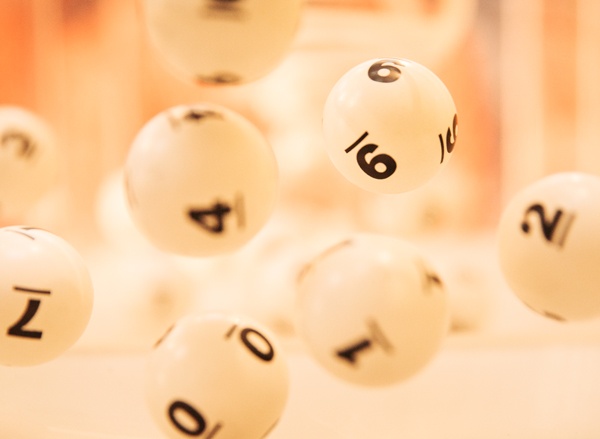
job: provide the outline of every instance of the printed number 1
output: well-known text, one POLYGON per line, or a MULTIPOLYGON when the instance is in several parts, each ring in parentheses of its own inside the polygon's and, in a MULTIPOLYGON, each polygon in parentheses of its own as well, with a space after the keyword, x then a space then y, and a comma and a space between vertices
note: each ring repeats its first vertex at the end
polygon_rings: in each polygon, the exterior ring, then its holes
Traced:
POLYGON ((339 349, 335 351, 336 356, 346 361, 351 365, 355 366, 357 362, 357 357, 359 353, 369 349, 375 344, 379 345, 387 353, 393 352, 393 346, 387 338, 377 323, 374 319, 369 319, 365 322, 369 333, 366 337, 359 340, 346 347, 339 349))

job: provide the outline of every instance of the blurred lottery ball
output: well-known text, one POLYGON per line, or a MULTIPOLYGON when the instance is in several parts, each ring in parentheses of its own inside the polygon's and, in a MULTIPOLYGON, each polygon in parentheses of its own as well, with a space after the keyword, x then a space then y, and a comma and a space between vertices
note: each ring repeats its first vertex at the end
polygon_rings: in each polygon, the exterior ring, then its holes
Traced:
POLYGON ((211 84, 234 84, 256 80, 266 75, 279 64, 287 52, 296 34, 301 14, 303 0, 143 0, 144 18, 150 40, 165 60, 180 74, 197 82, 211 84))
POLYGON ((133 142, 125 166, 125 180, 128 203, 134 223, 147 238, 160 250, 185 256, 209 256, 235 251, 259 232, 270 217, 278 194, 278 169, 273 151, 260 131, 242 116, 224 107, 206 104, 189 106, 178 106, 167 110, 152 118, 141 130, 133 142))
POLYGON ((183 317, 161 338, 150 355, 146 375, 146 393, 150 413, 157 425, 169 438, 176 439, 192 437, 232 439, 263 439, 275 427, 283 412, 289 396, 289 377, 286 357, 271 334, 260 324, 239 316, 219 314, 183 317))
POLYGON ((58 357, 78 340, 86 328, 91 315, 93 300, 93 287, 87 267, 81 256, 68 242, 52 233, 34 227, 12 226, 0 229, 0 363, 11 366, 27 366, 40 364, 58 357))
POLYGON ((368 191, 388 194, 405 192, 423 185, 448 163, 455 147, 458 131, 458 121, 456 109, 452 96, 442 81, 430 70, 414 61, 392 58, 383 58, 366 61, 352 68, 339 79, 328 95, 323 112, 323 127, 327 153, 336 169, 351 182, 368 191))
POLYGON ((523 189, 512 198, 505 208, 498 227, 498 254, 502 272, 510 288, 526 305, 544 316, 562 321, 588 319, 600 316, 600 224, 600 177, 577 172, 566 172, 550 175, 538 180, 523 189))
POLYGON ((318 256, 300 273, 297 290, 299 331, 309 350, 318 363, 335 376, 352 383, 367 386, 384 386, 403 381, 414 375, 427 365, 438 351, 448 329, 449 319, 449 303, 442 281, 418 249, 405 241, 391 237, 365 234, 356 236, 331 247, 318 256))
POLYGON ((37 115, 25 109, 11 106, 2 106, 0 110, 0 216, 9 216, 22 214, 41 198, 56 181, 58 172, 58 162, 55 136, 50 127, 37 115))

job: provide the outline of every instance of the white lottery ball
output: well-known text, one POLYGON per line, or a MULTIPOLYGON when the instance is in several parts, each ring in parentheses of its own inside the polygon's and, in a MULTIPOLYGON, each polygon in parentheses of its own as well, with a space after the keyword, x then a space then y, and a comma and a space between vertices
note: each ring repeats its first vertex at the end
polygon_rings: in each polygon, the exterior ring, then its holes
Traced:
POLYGON ((441 80, 427 68, 413 61, 402 59, 386 58, 371 60, 360 64, 351 69, 334 85, 326 100, 323 117, 323 127, 327 152, 333 164, 343 176, 361 188, 375 193, 399 193, 409 191, 425 184, 447 164, 452 154, 457 137, 457 113, 451 94, 441 80))
POLYGON ((582 320, 600 316, 600 221, 600 177, 577 172, 566 172, 547 176, 529 185, 514 196, 505 208, 498 227, 498 244, 499 260, 503 274, 511 290, 528 306, 542 315, 559 320, 582 320))
POLYGON ((36 115, 24 109, 17 107, 5 106, 0 108, 0 215, 18 215, 23 213, 44 195, 51 185, 55 183, 58 172, 58 163, 56 146, 54 134, 48 125, 36 115))
POLYGON ((298 289, 299 330, 314 358, 327 370, 337 377, 352 383, 368 386, 384 386, 405 380, 420 371, 436 354, 447 331, 449 322, 449 304, 443 284, 419 250, 410 244, 396 238, 373 235, 359 235, 326 250, 300 274, 298 289))
POLYGON ((77 341, 85 329, 91 314, 93 299, 93 290, 91 280, 84 261, 71 245, 58 236, 44 230, 20 226, 0 228, 0 363, 12 366, 23 366, 39 364, 51 360, 63 353, 77 341))
POLYGON ((288 398, 289 382, 287 360, 267 330, 256 323, 241 317, 218 314, 184 317, 161 339, 150 355, 147 372, 147 395, 151 414, 159 427, 169 438, 212 437, 223 439, 261 439, 275 426, 283 411, 288 398))
POLYGON ((266 75, 278 65, 288 50, 296 34, 301 14, 302 0, 200 0, 196 1, 182 0, 144 0, 143 4, 145 20, 150 40, 164 58, 173 68, 186 77, 201 83, 218 84, 231 84, 251 81, 266 75))
POLYGON ((278 177, 277 164, 272 149, 258 129, 243 117, 228 109, 214 105, 176 106, 154 117, 142 129, 132 144, 125 166, 125 176, 128 202, 134 222, 140 230, 155 246, 164 251, 185 256, 210 256, 234 251, 251 239, 264 225, 271 215, 278 193, 278 177))

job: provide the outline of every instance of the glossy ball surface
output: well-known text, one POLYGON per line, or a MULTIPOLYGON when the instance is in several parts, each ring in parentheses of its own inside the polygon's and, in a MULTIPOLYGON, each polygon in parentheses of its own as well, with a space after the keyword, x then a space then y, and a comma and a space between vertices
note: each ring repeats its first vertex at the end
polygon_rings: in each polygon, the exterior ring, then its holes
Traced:
POLYGON ((144 17, 150 40, 168 63, 181 75, 200 83, 215 84, 234 84, 256 80, 267 74, 277 66, 288 50, 296 34, 301 14, 302 0, 143 0, 144 17))
POLYGON ((242 116, 226 108, 214 105, 176 106, 154 117, 141 130, 131 146, 125 167, 125 179, 129 208, 136 226, 160 250, 186 256, 210 256, 234 251, 254 237, 270 217, 278 194, 278 177, 277 164, 272 150, 260 131, 242 116))
POLYGON ((327 152, 333 164, 343 176, 356 185, 371 192, 391 194, 405 192, 423 185, 448 163, 454 149, 458 132, 458 121, 456 109, 452 96, 442 81, 430 70, 414 61, 391 58, 369 60, 354 67, 341 77, 329 93, 324 107, 323 126, 327 152))
POLYGON ((513 196, 505 208, 498 226, 498 252, 501 269, 510 288, 524 303, 537 312, 547 317, 562 321, 588 319, 600 316, 600 271, 597 266, 600 261, 600 177, 576 172, 566 172, 547 176, 534 182, 513 196))
POLYGON ((300 275, 298 286, 298 307, 300 332, 314 358, 327 370, 337 377, 356 384, 368 386, 386 386, 405 380, 421 370, 436 354, 448 328, 448 300, 442 282, 418 249, 410 244, 396 238, 374 235, 358 235, 327 250, 313 260, 300 275))
POLYGON ((29 227, 15 226, 0 229, 0 316, 0 364, 12 366, 26 366, 39 364, 53 359, 63 353, 77 341, 85 329, 91 315, 93 300, 93 290, 91 280, 84 261, 71 245, 61 238, 47 231, 29 227))
POLYGON ((50 186, 56 182, 58 171, 58 162, 55 136, 48 125, 38 116, 22 108, 3 105, 0 109, 0 216, 20 215, 30 207, 47 192, 50 186))
POLYGON ((257 323, 241 317, 219 314, 184 317, 161 339, 150 355, 147 372, 146 386, 150 412, 159 427, 169 438, 214 437, 225 439, 261 439, 275 426, 282 413, 288 398, 289 379, 286 359, 268 331, 257 323))

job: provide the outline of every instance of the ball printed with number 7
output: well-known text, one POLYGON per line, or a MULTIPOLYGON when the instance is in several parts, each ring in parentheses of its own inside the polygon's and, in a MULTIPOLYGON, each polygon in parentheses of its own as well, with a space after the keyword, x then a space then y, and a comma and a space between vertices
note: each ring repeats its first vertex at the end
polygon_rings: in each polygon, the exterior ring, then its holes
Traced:
POLYGON ((91 315, 93 303, 93 285, 84 260, 68 242, 50 232, 32 227, 18 226, 0 228, 0 364, 11 366, 29 366, 41 364, 54 359, 61 355, 77 341, 86 328, 91 315))
POLYGON ((392 194, 405 192, 420 187, 436 175, 448 162, 454 150, 458 132, 458 118, 453 98, 445 85, 431 70, 411 60, 393 58, 368 60, 354 67, 341 77, 331 90, 325 104, 323 116, 323 128, 327 152, 332 162, 341 174, 356 185, 371 192, 392 194))
POLYGON ((128 203, 134 222, 141 232, 158 248, 166 252, 188 256, 210 256, 234 251, 254 237, 267 221, 274 207, 278 191, 278 171, 274 153, 261 132, 249 121, 237 113, 224 107, 212 104, 197 104, 190 106, 181 105, 171 108, 152 118, 141 130, 132 144, 125 166, 125 179, 128 203))
POLYGON ((150 355, 146 375, 146 391, 150 412, 157 425, 169 438, 178 439, 193 437, 227 439, 263 439, 277 424, 287 403, 289 388, 289 379, 286 359, 272 335, 258 323, 237 315, 212 313, 204 315, 184 317, 159 341, 150 355))

